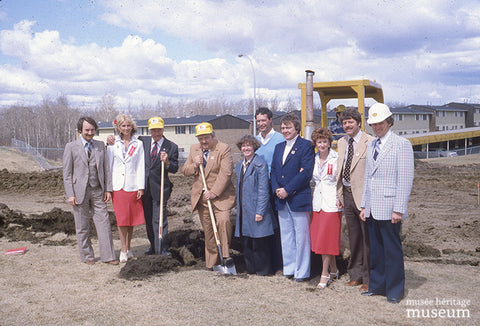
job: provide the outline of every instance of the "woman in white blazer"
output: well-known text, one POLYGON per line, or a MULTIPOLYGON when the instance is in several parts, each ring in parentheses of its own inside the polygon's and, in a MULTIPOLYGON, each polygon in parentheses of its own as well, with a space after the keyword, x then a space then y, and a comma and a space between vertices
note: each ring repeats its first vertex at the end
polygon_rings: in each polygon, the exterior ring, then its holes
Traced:
POLYGON ((144 154, 143 143, 134 136, 137 129, 136 125, 129 115, 124 114, 120 114, 114 122, 114 126, 117 132, 114 145, 108 146, 108 154, 109 162, 111 167, 113 188, 112 202, 115 214, 121 242, 120 262, 126 262, 128 258, 132 258, 133 254, 130 249, 131 240, 133 233, 133 227, 144 223, 144 213, 141 198, 144 192, 145 174, 144 154))
POLYGON ((325 126, 317 129, 312 133, 312 143, 316 148, 315 162, 312 179, 315 184, 315 188, 313 194, 313 210, 310 230, 311 240, 311 248, 314 253, 322 255, 322 259, 323 267, 320 281, 316 288, 323 289, 328 286, 332 278, 338 278, 339 273, 336 265, 335 256, 339 255, 340 247, 341 222, 342 212, 337 207, 336 187, 337 161, 338 153, 331 149, 332 138, 332 134, 325 126))

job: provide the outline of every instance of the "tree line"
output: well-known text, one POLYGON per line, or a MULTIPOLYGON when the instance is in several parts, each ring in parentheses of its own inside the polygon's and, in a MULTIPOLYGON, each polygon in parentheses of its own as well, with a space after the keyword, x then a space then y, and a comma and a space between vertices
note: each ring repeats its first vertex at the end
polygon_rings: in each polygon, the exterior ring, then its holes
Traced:
MULTIPOLYGON (((147 119, 153 116, 170 117, 181 117, 208 114, 252 114, 254 105, 253 99, 245 100, 229 101, 225 99, 213 99, 205 100, 201 99, 172 101, 168 100, 158 102, 154 105, 141 105, 137 107, 129 106, 125 108, 118 107, 114 94, 105 94, 94 108, 77 107, 70 104, 66 96, 61 95, 54 99, 45 98, 40 104, 29 106, 18 104, 0 109, 0 146, 11 146, 12 138, 23 141, 36 148, 63 148, 69 142, 76 139, 76 123, 81 116, 87 115, 93 117, 97 122, 104 121, 113 121, 119 113, 128 113, 136 120, 147 119)), ((277 98, 269 99, 257 96, 256 107, 265 106, 274 111, 284 111, 288 112, 299 109, 300 105, 293 98, 281 103, 277 98)))

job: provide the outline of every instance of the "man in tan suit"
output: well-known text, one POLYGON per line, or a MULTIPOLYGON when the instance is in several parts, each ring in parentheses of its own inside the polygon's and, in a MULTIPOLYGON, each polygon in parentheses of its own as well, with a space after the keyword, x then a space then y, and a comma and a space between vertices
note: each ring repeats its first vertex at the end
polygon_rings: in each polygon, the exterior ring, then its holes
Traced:
POLYGON ((347 270, 351 280, 344 285, 351 286, 361 285, 360 291, 368 291, 369 275, 369 239, 367 226, 365 222, 360 219, 361 206, 365 169, 366 156, 368 144, 375 138, 361 131, 361 126, 362 118, 359 112, 354 108, 349 108, 344 111, 341 117, 342 125, 347 135, 338 140, 337 197, 337 206, 344 209, 348 232, 350 252, 350 258, 347 270))
POLYGON ((77 237, 77 242, 81 260, 90 265, 94 264, 94 253, 89 236, 90 224, 90 216, 92 216, 96 228, 99 244, 101 261, 118 266, 115 256, 109 217, 106 204, 111 199, 112 187, 112 176, 107 158, 107 154, 104 143, 93 139, 97 126, 95 120, 89 117, 81 117, 77 124, 77 129, 80 134, 78 139, 66 145, 63 157, 63 175, 64 185, 68 202, 72 205, 77 237))
POLYGON ((205 236, 205 261, 207 269, 212 269, 214 265, 218 265, 220 261, 209 214, 208 204, 207 201, 210 200, 212 204, 217 226, 222 253, 225 259, 229 258, 229 249, 232 232, 232 225, 230 221, 230 211, 235 203, 235 191, 231 178, 233 169, 233 165, 230 146, 217 140, 213 131, 213 127, 208 123, 201 123, 196 126, 196 134, 199 144, 195 144, 191 146, 190 153, 182 169, 182 173, 186 176, 194 176, 194 181, 191 191, 191 199, 192 211, 197 210, 201 221, 205 236), (204 188, 199 168, 200 164, 203 164, 208 191, 204 188))

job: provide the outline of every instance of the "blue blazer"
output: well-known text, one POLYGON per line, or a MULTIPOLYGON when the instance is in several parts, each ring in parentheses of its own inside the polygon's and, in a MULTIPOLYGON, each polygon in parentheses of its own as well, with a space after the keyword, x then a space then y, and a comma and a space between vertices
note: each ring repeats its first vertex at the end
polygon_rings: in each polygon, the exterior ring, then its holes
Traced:
POLYGON ((239 195, 242 194, 242 207, 237 207, 237 214, 235 232, 235 237, 245 236, 254 238, 258 238, 273 235, 275 224, 273 217, 273 213, 270 202, 268 167, 266 162, 258 155, 255 154, 243 177, 243 187, 240 189, 240 179, 243 159, 236 165, 235 170, 237 177, 237 193, 236 195, 237 203, 239 203, 239 195), (263 219, 259 222, 255 222, 255 214, 263 215, 263 219), (240 234, 240 213, 242 213, 242 234, 240 234))
POLYGON ((314 148, 310 141, 304 139, 299 136, 288 155, 283 165, 282 159, 286 143, 285 141, 276 145, 272 160, 271 173, 271 180, 272 190, 275 197, 275 203, 277 210, 282 210, 287 202, 291 210, 297 212, 301 212, 312 211, 312 197, 310 185, 310 181, 312 177, 314 164, 314 148), (282 200, 275 196, 275 190, 279 188, 284 188, 288 194, 287 198, 282 200))

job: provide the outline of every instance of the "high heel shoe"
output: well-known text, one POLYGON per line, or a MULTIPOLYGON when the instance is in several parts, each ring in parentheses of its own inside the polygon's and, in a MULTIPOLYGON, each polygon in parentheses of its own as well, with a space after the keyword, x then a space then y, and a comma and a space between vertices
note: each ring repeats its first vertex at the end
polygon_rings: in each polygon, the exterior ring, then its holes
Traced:
POLYGON ((320 281, 317 286, 317 289, 324 289, 329 285, 330 281, 330 276, 327 276, 321 275, 320 281), (326 280, 325 284, 324 282, 323 284, 322 280, 326 280))
POLYGON ((330 272, 330 278, 334 281, 339 279, 339 270, 337 269, 338 270, 334 273, 330 272))
POLYGON ((119 259, 120 263, 126 263, 128 259, 127 253, 126 252, 122 252, 121 250, 119 259))

